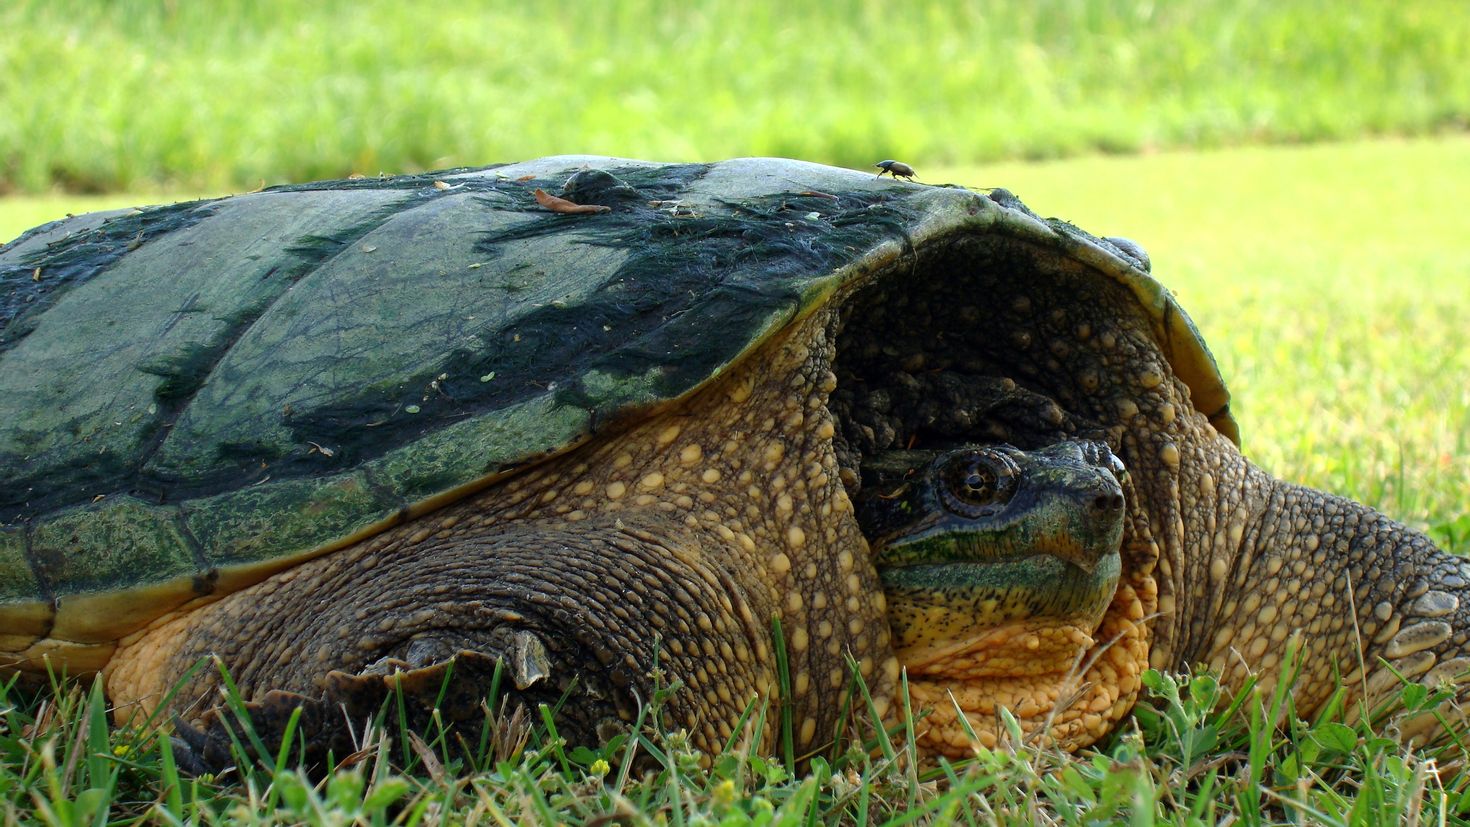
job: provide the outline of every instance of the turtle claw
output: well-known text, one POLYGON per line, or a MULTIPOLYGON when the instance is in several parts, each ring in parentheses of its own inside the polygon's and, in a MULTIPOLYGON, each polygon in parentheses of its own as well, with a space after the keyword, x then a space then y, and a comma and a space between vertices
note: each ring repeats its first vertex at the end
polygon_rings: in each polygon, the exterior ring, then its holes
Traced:
POLYGON ((551 663, 547 650, 539 637, 527 631, 517 631, 513 637, 509 659, 513 681, 517 690, 525 690, 551 674, 551 663))
POLYGON ((319 766, 331 754, 346 755, 353 751, 353 734, 349 717, 332 715, 335 705, 328 700, 314 699, 295 692, 271 690, 257 700, 243 704, 238 710, 218 706, 205 713, 198 727, 175 715, 172 743, 178 768, 188 775, 219 774, 239 764, 236 745, 247 755, 265 764, 272 764, 289 737, 297 760, 308 766, 319 766))
POLYGON ((203 729, 197 728, 175 715, 173 720, 174 734, 169 738, 175 764, 180 773, 190 777, 197 777, 209 774, 219 775, 234 765, 228 737, 221 739, 212 737, 203 729))

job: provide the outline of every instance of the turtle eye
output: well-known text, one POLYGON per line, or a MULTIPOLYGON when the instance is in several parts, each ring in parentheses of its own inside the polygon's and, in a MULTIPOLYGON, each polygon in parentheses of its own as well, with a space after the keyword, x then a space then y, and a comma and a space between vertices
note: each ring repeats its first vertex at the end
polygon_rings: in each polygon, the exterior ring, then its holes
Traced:
POLYGON ((1011 457, 1001 452, 989 449, 974 449, 960 452, 943 460, 939 472, 939 486, 945 507, 952 512, 961 516, 977 518, 997 512, 1009 501, 1014 492, 1019 475, 1019 468, 1011 457))

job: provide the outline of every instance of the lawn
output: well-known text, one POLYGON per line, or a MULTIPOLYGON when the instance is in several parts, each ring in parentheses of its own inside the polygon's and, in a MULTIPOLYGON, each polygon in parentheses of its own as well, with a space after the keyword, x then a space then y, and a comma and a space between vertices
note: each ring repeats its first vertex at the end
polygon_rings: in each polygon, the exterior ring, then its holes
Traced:
POLYGON ((1462 1, 1208 0, 1073 0, 941 2, 719 0, 703 3, 429 0, 409 4, 390 0, 219 0, 213 3, 166 0, 7 0, 0 13, 0 190, 110 192, 160 187, 224 190, 285 181, 420 170, 576 151, 673 161, 778 154, 860 166, 887 156, 945 164, 1262 142, 1299 142, 1463 128, 1470 118, 1470 19, 1462 1))
MULTIPOLYGON (((1329 722, 1269 727, 1290 696, 1282 694, 1215 711, 1210 680, 1158 678, 1134 728, 1076 759, 1033 749, 987 754, 970 766, 919 774, 907 766, 902 752, 835 756, 794 779, 778 762, 732 753, 701 769, 675 736, 651 735, 644 747, 661 753, 664 771, 639 782, 591 751, 564 751, 542 732, 528 750, 499 765, 490 757, 458 774, 433 744, 397 767, 378 749, 316 786, 288 767, 254 770, 236 784, 178 778, 159 738, 132 732, 106 732, 101 699, 78 686, 42 697, 0 691, 0 786, 5 819, 79 823, 141 819, 163 823, 265 820, 374 824, 474 820, 493 822, 806 824, 908 817, 976 823, 1078 823, 1097 821, 1384 823, 1452 819, 1470 810, 1466 778, 1356 728, 1329 722)), ((1278 475, 1348 494, 1433 533, 1445 546, 1470 552, 1470 235, 1465 234, 1461 198, 1470 188, 1470 138, 1448 138, 1221 150, 945 169, 910 156, 923 180, 1009 187, 1043 214, 1063 216, 1094 232, 1130 236, 1150 250, 1156 275, 1175 290, 1204 333, 1231 384, 1247 454, 1278 475)), ((0 199, 0 238, 65 211, 161 200, 145 195, 97 199, 0 199)))

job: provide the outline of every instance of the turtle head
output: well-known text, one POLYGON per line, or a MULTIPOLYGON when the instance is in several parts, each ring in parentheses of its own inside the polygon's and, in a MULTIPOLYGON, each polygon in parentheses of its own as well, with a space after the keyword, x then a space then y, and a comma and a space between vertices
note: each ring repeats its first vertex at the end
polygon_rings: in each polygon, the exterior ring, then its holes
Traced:
MULTIPOLYGON (((949 450, 891 451, 867 459, 857 513, 888 595, 891 622, 902 660, 911 666, 943 653, 994 647, 1009 637, 1024 648, 1047 637, 1074 659, 1083 652, 1115 592, 1121 568, 1119 551, 1124 529, 1123 465, 1102 442, 1072 439, 1030 452, 1007 445, 963 446, 949 450)), ((998 668, 1013 675, 1016 663, 1000 658, 998 668)))

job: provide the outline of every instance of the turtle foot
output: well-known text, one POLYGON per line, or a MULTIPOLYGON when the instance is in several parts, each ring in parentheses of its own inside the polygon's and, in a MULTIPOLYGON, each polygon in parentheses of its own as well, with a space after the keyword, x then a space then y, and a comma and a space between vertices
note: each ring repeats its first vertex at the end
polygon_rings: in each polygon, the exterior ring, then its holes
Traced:
POLYGON ((253 756, 272 767, 284 741, 300 733, 300 748, 295 758, 314 767, 330 753, 349 755, 350 739, 345 727, 335 725, 332 707, 324 701, 293 692, 272 690, 257 700, 246 703, 236 710, 218 706, 206 713, 197 726, 175 715, 172 744, 178 769, 187 775, 222 774, 236 766, 240 750, 253 756))
MULTIPOLYGON (((393 658, 379 660, 357 675, 335 670, 326 675, 320 697, 275 689, 237 708, 214 707, 196 725, 176 717, 172 742, 178 769, 190 775, 221 774, 246 758, 273 767, 286 742, 285 758, 291 766, 302 765, 315 772, 368 753, 379 741, 373 730, 382 724, 386 709, 391 742, 400 722, 412 733, 436 734, 461 723, 481 724, 490 713, 489 695, 499 679, 508 688, 524 689, 544 676, 544 651, 538 641, 510 647, 504 659, 465 649, 417 668, 409 661, 393 658)), ((525 715, 510 717, 520 725, 525 715)))

